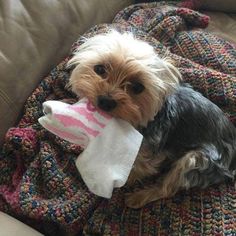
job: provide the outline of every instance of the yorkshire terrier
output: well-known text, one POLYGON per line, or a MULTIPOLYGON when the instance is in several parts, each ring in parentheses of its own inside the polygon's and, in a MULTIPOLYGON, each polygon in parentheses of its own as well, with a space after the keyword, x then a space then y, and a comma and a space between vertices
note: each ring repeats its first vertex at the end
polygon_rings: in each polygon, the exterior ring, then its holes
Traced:
POLYGON ((150 202, 163 198, 167 198, 172 196, 181 189, 188 189, 194 187, 205 188, 210 185, 219 183, 228 179, 234 179, 236 171, 236 129, 220 109, 198 92, 194 91, 190 86, 181 82, 181 75, 170 59, 159 57, 152 46, 145 42, 137 39, 130 33, 121 33, 114 31, 105 34, 97 35, 87 40, 78 49, 69 62, 69 66, 75 66, 70 78, 70 84, 73 92, 81 98, 85 96, 97 107, 113 116, 128 121, 142 133, 144 137, 143 143, 128 180, 128 184, 132 185, 136 181, 141 181, 148 177, 158 176, 157 183, 126 195, 125 201, 127 206, 133 208, 139 208, 150 202))

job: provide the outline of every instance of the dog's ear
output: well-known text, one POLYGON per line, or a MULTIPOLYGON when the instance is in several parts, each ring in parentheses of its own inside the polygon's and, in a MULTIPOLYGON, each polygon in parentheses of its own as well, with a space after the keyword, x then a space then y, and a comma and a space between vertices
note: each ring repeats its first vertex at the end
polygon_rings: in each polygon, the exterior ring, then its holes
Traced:
POLYGON ((147 71, 149 71, 148 73, 150 77, 151 85, 149 89, 155 98, 155 100, 159 99, 161 101, 165 100, 165 98, 168 94, 172 93, 181 80, 181 75, 179 71, 172 60, 170 58, 164 57, 166 58, 160 58, 156 53, 154 57, 154 59, 153 57, 148 66, 149 67, 147 71))
POLYGON ((86 65, 88 61, 88 63, 95 58, 97 58, 99 50, 101 50, 101 49, 104 44, 104 39, 106 39, 105 35, 97 35, 91 38, 81 37, 79 42, 79 46, 74 50, 73 55, 69 61, 68 60, 67 67, 69 67, 70 68, 79 64, 85 63, 86 65))
POLYGON ((162 60, 163 72, 163 79, 168 83, 175 83, 173 84, 179 83, 182 78, 181 79, 181 75, 178 69, 177 69, 175 61, 168 57, 165 57, 160 60, 162 60))
POLYGON ((85 56, 84 53, 85 55, 85 50, 86 44, 85 42, 79 46, 73 53, 73 55, 67 63, 67 68, 72 69, 70 68, 74 68, 76 65, 80 64, 85 56))
POLYGON ((110 32, 103 34, 99 34, 94 36, 90 38, 84 38, 86 37, 81 38, 79 42, 80 46, 74 51, 73 56, 68 62, 67 65, 69 67, 80 64, 94 63, 93 62, 98 59, 104 55, 104 53, 108 53, 112 47, 116 46, 114 44, 115 39, 121 37, 121 34, 115 31, 110 31, 110 32))

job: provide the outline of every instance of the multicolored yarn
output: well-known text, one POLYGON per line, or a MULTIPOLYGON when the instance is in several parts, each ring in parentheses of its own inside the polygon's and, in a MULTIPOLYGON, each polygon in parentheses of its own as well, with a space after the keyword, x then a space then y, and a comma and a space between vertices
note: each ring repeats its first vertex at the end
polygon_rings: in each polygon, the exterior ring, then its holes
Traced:
MULTIPOLYGON (((66 88, 70 72, 65 66, 70 56, 52 70, 48 77, 44 78, 37 88, 26 102, 24 115, 16 128, 10 129, 6 135, 6 141, 0 153, 0 210, 8 213, 37 229, 47 235, 65 235, 74 234, 95 235, 225 235, 236 235, 236 192, 232 183, 224 183, 201 191, 197 189, 181 192, 171 199, 165 199, 149 204, 142 209, 136 210, 126 208, 124 204, 124 193, 128 190, 124 188, 116 190, 110 201, 102 199, 90 193, 84 184, 75 166, 74 161, 81 151, 79 147, 64 141, 43 129, 36 120, 42 115, 42 103, 46 100, 74 99, 76 97, 66 88)), ((96 34, 106 32, 112 28, 122 31, 132 31, 137 37, 150 43, 161 56, 169 56, 175 61, 181 72, 184 80, 188 82, 197 90, 201 92, 220 107, 234 124, 236 124, 236 46, 203 30, 207 25, 209 18, 195 11, 161 2, 161 3, 138 4, 127 8, 118 14, 111 25, 104 24, 96 26, 86 33, 84 37, 90 37, 96 34)), ((73 46, 71 53, 84 41, 81 37, 73 46)))

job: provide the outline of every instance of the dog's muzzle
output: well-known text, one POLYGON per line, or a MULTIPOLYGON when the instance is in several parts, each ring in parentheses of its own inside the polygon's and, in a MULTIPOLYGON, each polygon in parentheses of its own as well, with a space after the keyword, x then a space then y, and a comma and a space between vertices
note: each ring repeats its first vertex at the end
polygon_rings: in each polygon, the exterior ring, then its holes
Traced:
POLYGON ((101 110, 109 112, 107 111, 111 111, 116 108, 117 104, 117 102, 113 99, 111 97, 107 96, 100 95, 99 97, 98 95, 97 101, 97 105, 101 110))

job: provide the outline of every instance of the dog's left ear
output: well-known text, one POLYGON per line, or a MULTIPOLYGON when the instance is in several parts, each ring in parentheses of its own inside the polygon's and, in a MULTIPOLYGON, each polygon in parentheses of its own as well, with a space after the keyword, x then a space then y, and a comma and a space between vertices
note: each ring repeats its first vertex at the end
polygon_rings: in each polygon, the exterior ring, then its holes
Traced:
POLYGON ((165 82, 170 83, 175 83, 173 84, 179 83, 182 79, 181 75, 177 67, 176 66, 177 63, 175 61, 168 57, 164 57, 166 58, 162 58, 163 74, 165 82))

